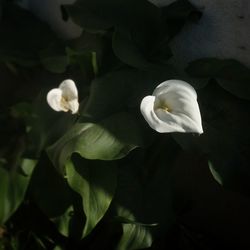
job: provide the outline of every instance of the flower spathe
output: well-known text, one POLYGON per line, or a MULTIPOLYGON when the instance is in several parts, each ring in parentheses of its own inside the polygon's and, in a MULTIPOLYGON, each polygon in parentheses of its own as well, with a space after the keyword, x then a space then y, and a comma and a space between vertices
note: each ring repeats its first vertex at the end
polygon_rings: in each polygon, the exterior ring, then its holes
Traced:
POLYGON ((189 84, 183 81, 179 80, 169 80, 164 82, 157 86, 152 95, 144 97, 141 103, 140 109, 142 114, 147 122, 148 122, 149 126, 158 132, 162 133, 179 132, 185 133, 189 132, 201 134, 203 131, 200 112, 199 107, 197 100, 197 96, 196 92, 193 87, 189 84))
POLYGON ((66 112, 71 111, 72 115, 73 114, 77 113, 79 108, 78 95, 78 91, 74 82, 73 80, 68 79, 66 80, 65 80, 60 84, 58 88, 55 88, 49 91, 47 95, 47 101, 50 107, 56 111, 62 111, 66 112))

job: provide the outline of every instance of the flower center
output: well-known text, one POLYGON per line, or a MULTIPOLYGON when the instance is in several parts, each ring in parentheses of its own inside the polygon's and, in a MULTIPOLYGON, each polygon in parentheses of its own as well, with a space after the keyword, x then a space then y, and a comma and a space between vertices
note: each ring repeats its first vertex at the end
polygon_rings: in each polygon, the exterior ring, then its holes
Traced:
POLYGON ((161 109, 167 112, 171 112, 169 107, 166 105, 163 106, 163 105, 158 108, 161 109))
POLYGON ((170 110, 169 104, 168 106, 165 102, 159 101, 161 102, 157 103, 156 107, 155 105, 155 110, 160 109, 166 112, 171 112, 171 108, 170 110))
POLYGON ((67 112, 69 110, 68 99, 62 96, 60 102, 60 104, 62 108, 63 109, 67 112))

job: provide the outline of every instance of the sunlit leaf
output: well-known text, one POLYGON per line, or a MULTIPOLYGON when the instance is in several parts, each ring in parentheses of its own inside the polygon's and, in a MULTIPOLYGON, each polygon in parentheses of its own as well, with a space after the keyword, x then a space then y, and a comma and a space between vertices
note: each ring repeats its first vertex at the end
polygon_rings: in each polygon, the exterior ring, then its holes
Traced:
POLYGON ((47 149, 50 158, 56 167, 62 172, 65 164, 73 152, 77 152, 83 157, 87 159, 112 160, 123 158, 132 150, 142 144, 142 140, 139 128, 132 116, 126 113, 119 113, 105 119, 98 123, 77 123, 62 137, 54 144, 47 149))
POLYGON ((95 161, 84 160, 84 159, 78 156, 74 156, 73 159, 68 161, 66 165, 66 177, 68 182, 72 189, 78 193, 81 196, 83 205, 84 212, 86 216, 86 222, 83 233, 83 237, 89 234, 96 225, 101 219, 104 215, 109 207, 113 198, 116 186, 116 166, 113 162, 95 161))
POLYGON ((123 229, 123 234, 121 240, 120 240, 116 249, 123 250, 141 249, 150 247, 153 241, 152 236, 147 230, 147 228, 139 225, 131 224, 124 224, 122 225, 123 229))

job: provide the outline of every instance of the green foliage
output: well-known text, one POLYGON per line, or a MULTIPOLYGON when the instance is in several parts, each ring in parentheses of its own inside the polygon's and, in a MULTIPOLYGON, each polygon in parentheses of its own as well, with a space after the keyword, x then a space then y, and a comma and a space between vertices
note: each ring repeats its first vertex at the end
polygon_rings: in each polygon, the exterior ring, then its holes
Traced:
POLYGON ((59 171, 64 171, 65 164, 74 151, 78 153, 83 157, 87 159, 110 160, 120 159, 127 155, 130 151, 142 144, 142 140, 140 136, 140 131, 132 116, 125 113, 119 113, 105 119, 98 123, 77 123, 62 137, 54 144, 47 149, 50 158, 59 171))
POLYGON ((52 43, 56 41, 54 34, 50 31, 46 25, 39 21, 34 19, 34 17, 29 13, 10 3, 5 4, 4 12, 5 16, 0 24, 0 33, 1 37, 0 48, 0 62, 9 62, 17 64, 23 66, 27 67, 31 67, 38 64, 37 52, 52 43))
POLYGON ((187 71, 191 76, 205 78, 214 78, 218 80, 219 85, 228 91, 240 98, 250 100, 250 87, 249 83, 250 79, 250 71, 247 67, 235 60, 231 59, 223 59, 225 60, 213 58, 204 58, 193 62, 188 66, 187 71))
MULTIPOLYGON (((187 69, 188 75, 208 83, 197 91, 205 134, 198 136, 187 134, 158 134, 150 128, 141 115, 140 104, 143 97, 150 95, 157 85, 169 79, 182 79, 183 74, 171 64, 170 57, 175 57, 169 43, 187 22, 198 22, 201 14, 188 0, 179 0, 161 9, 146 0, 78 0, 72 5, 63 5, 64 16, 73 20, 83 28, 82 36, 69 41, 59 39, 46 23, 42 22, 29 12, 19 7, 12 1, 0 1, 0 54, 2 91, 0 109, 1 136, 0 153, 0 249, 111 249, 124 250, 158 248, 151 245, 168 235, 174 224, 183 228, 180 214, 196 205, 179 204, 176 199, 186 200, 185 194, 176 192, 174 180, 175 171, 184 150, 206 158, 211 175, 221 186, 249 196, 249 155, 250 150, 249 117, 250 76, 249 69, 236 60, 230 59, 204 58, 190 63, 187 69), (79 113, 74 115, 50 109, 46 101, 46 95, 49 89, 56 88, 62 80, 71 78, 75 81, 78 89, 80 105, 79 113)), ((185 235, 193 242, 200 238, 192 238, 193 234, 187 231, 185 235)), ((189 162, 181 162, 181 176, 187 166, 189 162)), ((173 238, 181 240, 176 233, 173 238)))
POLYGON ((3 225, 17 209, 19 205, 23 202, 24 198, 29 182, 34 166, 37 163, 33 160, 29 159, 22 159, 20 163, 22 173, 15 170, 8 170, 1 165, 0 170, 0 187, 1 191, 0 202, 0 225, 3 225))
POLYGON ((209 166, 213 175, 218 182, 224 186, 231 189, 236 190, 249 195, 248 177, 250 177, 250 173, 248 167, 248 157, 246 153, 248 149, 249 135, 248 133, 244 133, 248 128, 249 116, 248 118, 249 103, 244 100, 240 100, 223 89, 216 83, 210 82, 206 87, 199 92, 201 103, 202 113, 204 114, 203 119, 204 133, 200 136, 196 137, 188 135, 175 135, 175 137, 180 144, 186 149, 205 153, 207 155, 209 162, 209 166), (213 101, 211 104, 211 98, 213 101))
POLYGON ((82 197, 83 208, 86 216, 86 221, 84 230, 82 235, 84 237, 89 234, 104 215, 109 207, 113 198, 116 186, 116 165, 112 162, 105 162, 89 161, 82 159, 79 157, 73 157, 72 160, 67 162, 66 167, 66 177, 70 187, 82 197))

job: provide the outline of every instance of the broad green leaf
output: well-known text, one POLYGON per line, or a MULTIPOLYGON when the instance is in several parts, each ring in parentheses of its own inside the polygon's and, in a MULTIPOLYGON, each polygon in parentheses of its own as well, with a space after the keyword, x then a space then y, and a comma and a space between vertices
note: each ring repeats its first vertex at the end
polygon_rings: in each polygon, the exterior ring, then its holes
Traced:
POLYGON ((179 146, 169 137, 159 136, 153 145, 145 152, 139 150, 132 153, 132 159, 131 157, 126 165, 126 158, 123 160, 125 165, 121 164, 119 168, 118 183, 116 194, 114 198, 113 205, 114 213, 123 218, 122 224, 123 230, 123 234, 120 240, 118 249, 138 249, 148 247, 151 245, 153 238, 159 236, 162 232, 166 232, 173 224, 175 219, 173 211, 171 188, 171 171, 173 167, 173 162, 178 156, 179 146))
POLYGON ((127 113, 118 113, 103 120, 98 123, 77 123, 62 137, 54 144, 47 149, 50 158, 59 171, 64 171, 65 162, 70 158, 72 153, 77 152, 83 157, 87 159, 112 160, 122 158, 127 155, 130 151, 139 146, 142 145, 142 140, 139 127, 133 117, 127 113))
POLYGON ((96 225, 101 219, 104 215, 108 209, 111 203, 116 187, 116 166, 114 162, 106 161, 92 161, 83 159, 79 156, 74 155, 71 160, 68 161, 66 165, 66 177, 69 184, 72 189, 80 195, 82 199, 83 209, 86 216, 86 222, 83 233, 83 237, 89 234, 96 225))
POLYGON ((188 67, 187 71, 190 75, 194 77, 205 78, 216 78, 220 86, 230 92, 234 95, 240 98, 250 100, 250 70, 245 66, 239 62, 233 59, 227 59, 221 60, 223 59, 209 58, 204 58, 191 62, 188 67))
POLYGON ((134 1, 132 0, 109 0, 104 2, 96 0, 79 0, 73 5, 67 6, 68 11, 74 20, 87 29, 94 30, 98 30, 107 29, 111 27, 115 27, 115 31, 113 37, 112 45, 115 55, 124 63, 134 67, 143 69, 148 68, 151 64, 147 58, 150 54, 155 41, 158 35, 158 29, 160 21, 160 10, 154 5, 147 1, 141 0, 134 1))
POLYGON ((22 202, 24 198, 30 179, 33 170, 36 163, 36 161, 29 159, 22 159, 21 163, 21 168, 24 173, 20 173, 17 171, 9 171, 4 168, 0 165, 0 188, 1 192, 0 199, 0 225, 5 223, 16 210, 22 202))
POLYGON ((150 247, 153 241, 151 229, 152 226, 156 226, 156 224, 147 224, 141 223, 136 221, 135 218, 134 214, 132 213, 127 209, 122 206, 118 205, 116 208, 118 216, 114 219, 121 223, 123 232, 121 237, 116 247, 116 249, 120 250, 138 249, 150 247))

